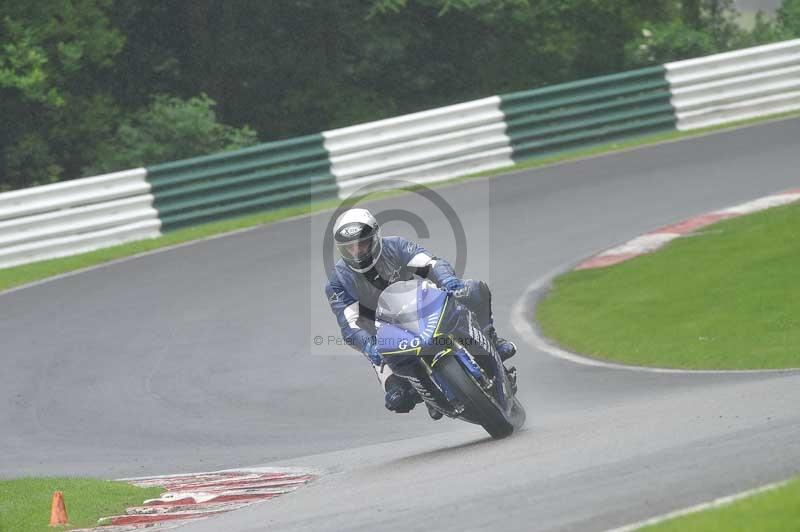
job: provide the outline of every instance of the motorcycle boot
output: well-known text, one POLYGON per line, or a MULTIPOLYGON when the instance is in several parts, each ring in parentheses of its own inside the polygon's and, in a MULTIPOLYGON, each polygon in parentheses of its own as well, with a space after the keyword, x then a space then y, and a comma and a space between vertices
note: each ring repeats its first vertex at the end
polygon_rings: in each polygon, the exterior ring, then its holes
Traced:
POLYGON ((517 348, 514 343, 497 335, 494 325, 490 324, 483 331, 486 336, 495 346, 502 361, 506 361, 516 354, 517 348))
POLYGON ((423 401, 417 392, 407 380, 396 375, 390 375, 386 381, 385 386, 386 395, 385 396, 385 408, 396 413, 408 413, 419 403, 423 401))

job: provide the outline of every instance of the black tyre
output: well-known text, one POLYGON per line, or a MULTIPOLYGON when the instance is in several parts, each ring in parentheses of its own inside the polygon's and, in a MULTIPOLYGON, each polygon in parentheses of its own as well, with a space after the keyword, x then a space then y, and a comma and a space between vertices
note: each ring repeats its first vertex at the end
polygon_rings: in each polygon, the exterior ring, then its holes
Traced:
POLYGON ((451 356, 443 357, 435 366, 440 373, 458 399, 464 406, 470 418, 477 420, 494 439, 501 439, 513 434, 514 426, 507 421, 499 409, 486 395, 475 381, 460 364, 457 359, 451 356))
POLYGON ((517 430, 521 429, 524 424, 526 420, 526 413, 524 408, 517 398, 515 397, 511 412, 509 416, 516 431, 517 430))

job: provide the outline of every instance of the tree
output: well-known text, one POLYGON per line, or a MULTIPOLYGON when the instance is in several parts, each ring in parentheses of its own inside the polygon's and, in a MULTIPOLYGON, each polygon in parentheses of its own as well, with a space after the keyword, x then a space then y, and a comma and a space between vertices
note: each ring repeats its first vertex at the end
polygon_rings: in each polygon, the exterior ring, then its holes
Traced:
POLYGON ((141 0, 54 0, 46 2, 20 2, 0 0, 0 106, 5 125, 0 135, 0 191, 80 177, 94 171, 125 168, 129 160, 138 165, 189 155, 255 143, 255 132, 248 128, 230 128, 217 122, 212 100, 198 95, 203 89, 196 80, 209 79, 208 85, 215 88, 225 84, 227 72, 223 69, 202 70, 201 63, 212 64, 219 59, 212 54, 214 43, 207 50, 198 47, 206 29, 197 30, 196 39, 188 42, 174 24, 189 24, 189 9, 199 13, 204 4, 209 6, 208 18, 214 19, 221 3, 214 0, 191 3, 166 3, 141 0), (152 120, 162 129, 159 133, 144 121, 152 120), (163 97, 153 98, 153 94, 171 94, 163 97))
POLYGON ((787 39, 800 37, 800 0, 783 0, 782 4, 777 12, 777 22, 783 37, 787 39))
POLYGON ((641 37, 627 43, 625 47, 626 59, 626 67, 635 68, 651 64, 661 64, 672 61, 714 54, 718 49, 711 35, 679 20, 643 27, 641 37))
POLYGON ((156 96, 150 105, 125 119, 110 139, 99 146, 97 162, 84 167, 84 173, 91 174, 120 170, 250 146, 258 141, 254 131, 248 127, 236 128, 218 123, 214 110, 215 102, 206 95, 202 95, 186 100, 164 95, 156 96))
POLYGON ((49 182, 79 172, 82 159, 100 139, 90 124, 97 114, 86 115, 75 111, 106 103, 109 99, 102 99, 103 89, 116 55, 125 43, 124 36, 110 25, 107 13, 112 5, 112 0, 55 0, 47 2, 21 2, 1 0, 0 11, 3 15, 0 25, 0 111, 4 118, 4 128, 0 140, 0 190, 49 182))
POLYGON ((755 44, 759 41, 767 41, 771 39, 767 22, 763 18, 757 19, 756 28, 752 35, 737 25, 738 13, 732 0, 686 0, 680 4, 679 16, 657 22, 653 20, 648 21, 642 28, 641 33, 625 45, 625 65, 630 68, 691 58, 722 52, 755 44))
POLYGON ((733 0, 441 0, 286 0, 279 2, 254 2, 247 0, 198 0, 194 2, 159 2, 155 0, 56 0, 41 2, 0 1, 0 107, 6 126, 0 134, 0 189, 77 177, 90 170, 112 169, 254 142, 255 130, 265 141, 306 134, 483 97, 728 50, 800 34, 800 0, 785 0, 775 24, 761 16, 750 34, 736 26, 733 0), (202 117, 200 130, 192 133, 188 117, 202 117), (161 134, 146 124, 144 116, 163 125, 161 134))

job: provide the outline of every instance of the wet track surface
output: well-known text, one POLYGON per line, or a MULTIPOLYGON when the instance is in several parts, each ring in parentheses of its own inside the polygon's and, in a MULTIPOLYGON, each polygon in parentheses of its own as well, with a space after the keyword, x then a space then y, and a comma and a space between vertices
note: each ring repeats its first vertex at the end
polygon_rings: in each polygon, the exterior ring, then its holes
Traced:
MULTIPOLYGON (((338 334, 321 289, 325 279, 316 252, 317 233, 331 214, 323 213, 151 255, 0 296, 0 331, 3 368, 0 375, 0 476, 80 474, 107 478, 209 470, 270 463, 319 467, 331 473, 307 488, 285 497, 192 526, 185 530, 479 529, 501 527, 506 530, 602 530, 800 473, 800 375, 657 375, 579 366, 553 358, 524 344, 513 361, 519 371, 520 394, 529 414, 526 430, 506 441, 491 442, 479 428, 448 420, 432 422, 422 408, 404 417, 386 412, 369 365, 346 347, 312 347, 311 337, 338 334)), ((485 180, 435 189, 454 207, 471 236, 465 276, 487 279, 492 287, 499 332, 513 338, 509 311, 527 285, 592 253, 670 222, 800 185, 800 120, 795 119, 485 180)), ((370 203, 375 210, 410 209, 427 221, 432 236, 423 243, 438 255, 455 255, 449 223, 428 203, 413 195, 370 203)), ((392 226, 413 238, 405 225, 392 226)))

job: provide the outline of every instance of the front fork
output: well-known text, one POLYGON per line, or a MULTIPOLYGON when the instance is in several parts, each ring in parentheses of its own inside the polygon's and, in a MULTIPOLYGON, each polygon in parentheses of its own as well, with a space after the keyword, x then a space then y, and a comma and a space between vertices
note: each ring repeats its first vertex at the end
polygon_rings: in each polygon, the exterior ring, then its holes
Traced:
POLYGON ((449 388, 447 382, 439 378, 438 374, 435 370, 436 364, 445 357, 456 357, 463 368, 467 370, 479 386, 489 393, 493 393, 494 379, 490 378, 467 350, 460 344, 456 341, 453 341, 453 346, 438 352, 433 358, 430 364, 424 358, 420 358, 420 363, 425 370, 430 380, 440 391, 448 402, 454 409, 456 415, 463 413, 464 407, 449 388))
MULTIPOLYGON (((432 401, 429 401, 443 413, 451 417, 458 417, 464 410, 464 406, 459 403, 454 395, 443 381, 438 376, 434 369, 437 362, 443 356, 453 351, 450 347, 437 353, 430 364, 425 358, 419 357, 419 364, 425 372, 429 382, 434 386, 445 400, 448 405, 452 407, 452 410, 447 409, 445 405, 441 405, 434 396, 435 392, 429 391, 423 388, 425 392, 432 401)), ((424 394, 418 390, 422 396, 424 394)))
POLYGON ((493 343, 481 330, 473 313, 465 308, 456 306, 447 318, 448 330, 454 342, 454 350, 453 355, 458 357, 460 363, 470 374, 489 397, 494 401, 501 410, 507 410, 510 406, 510 401, 515 392, 514 375, 509 374, 499 356, 493 343), (476 357, 484 357, 479 364, 476 357))

